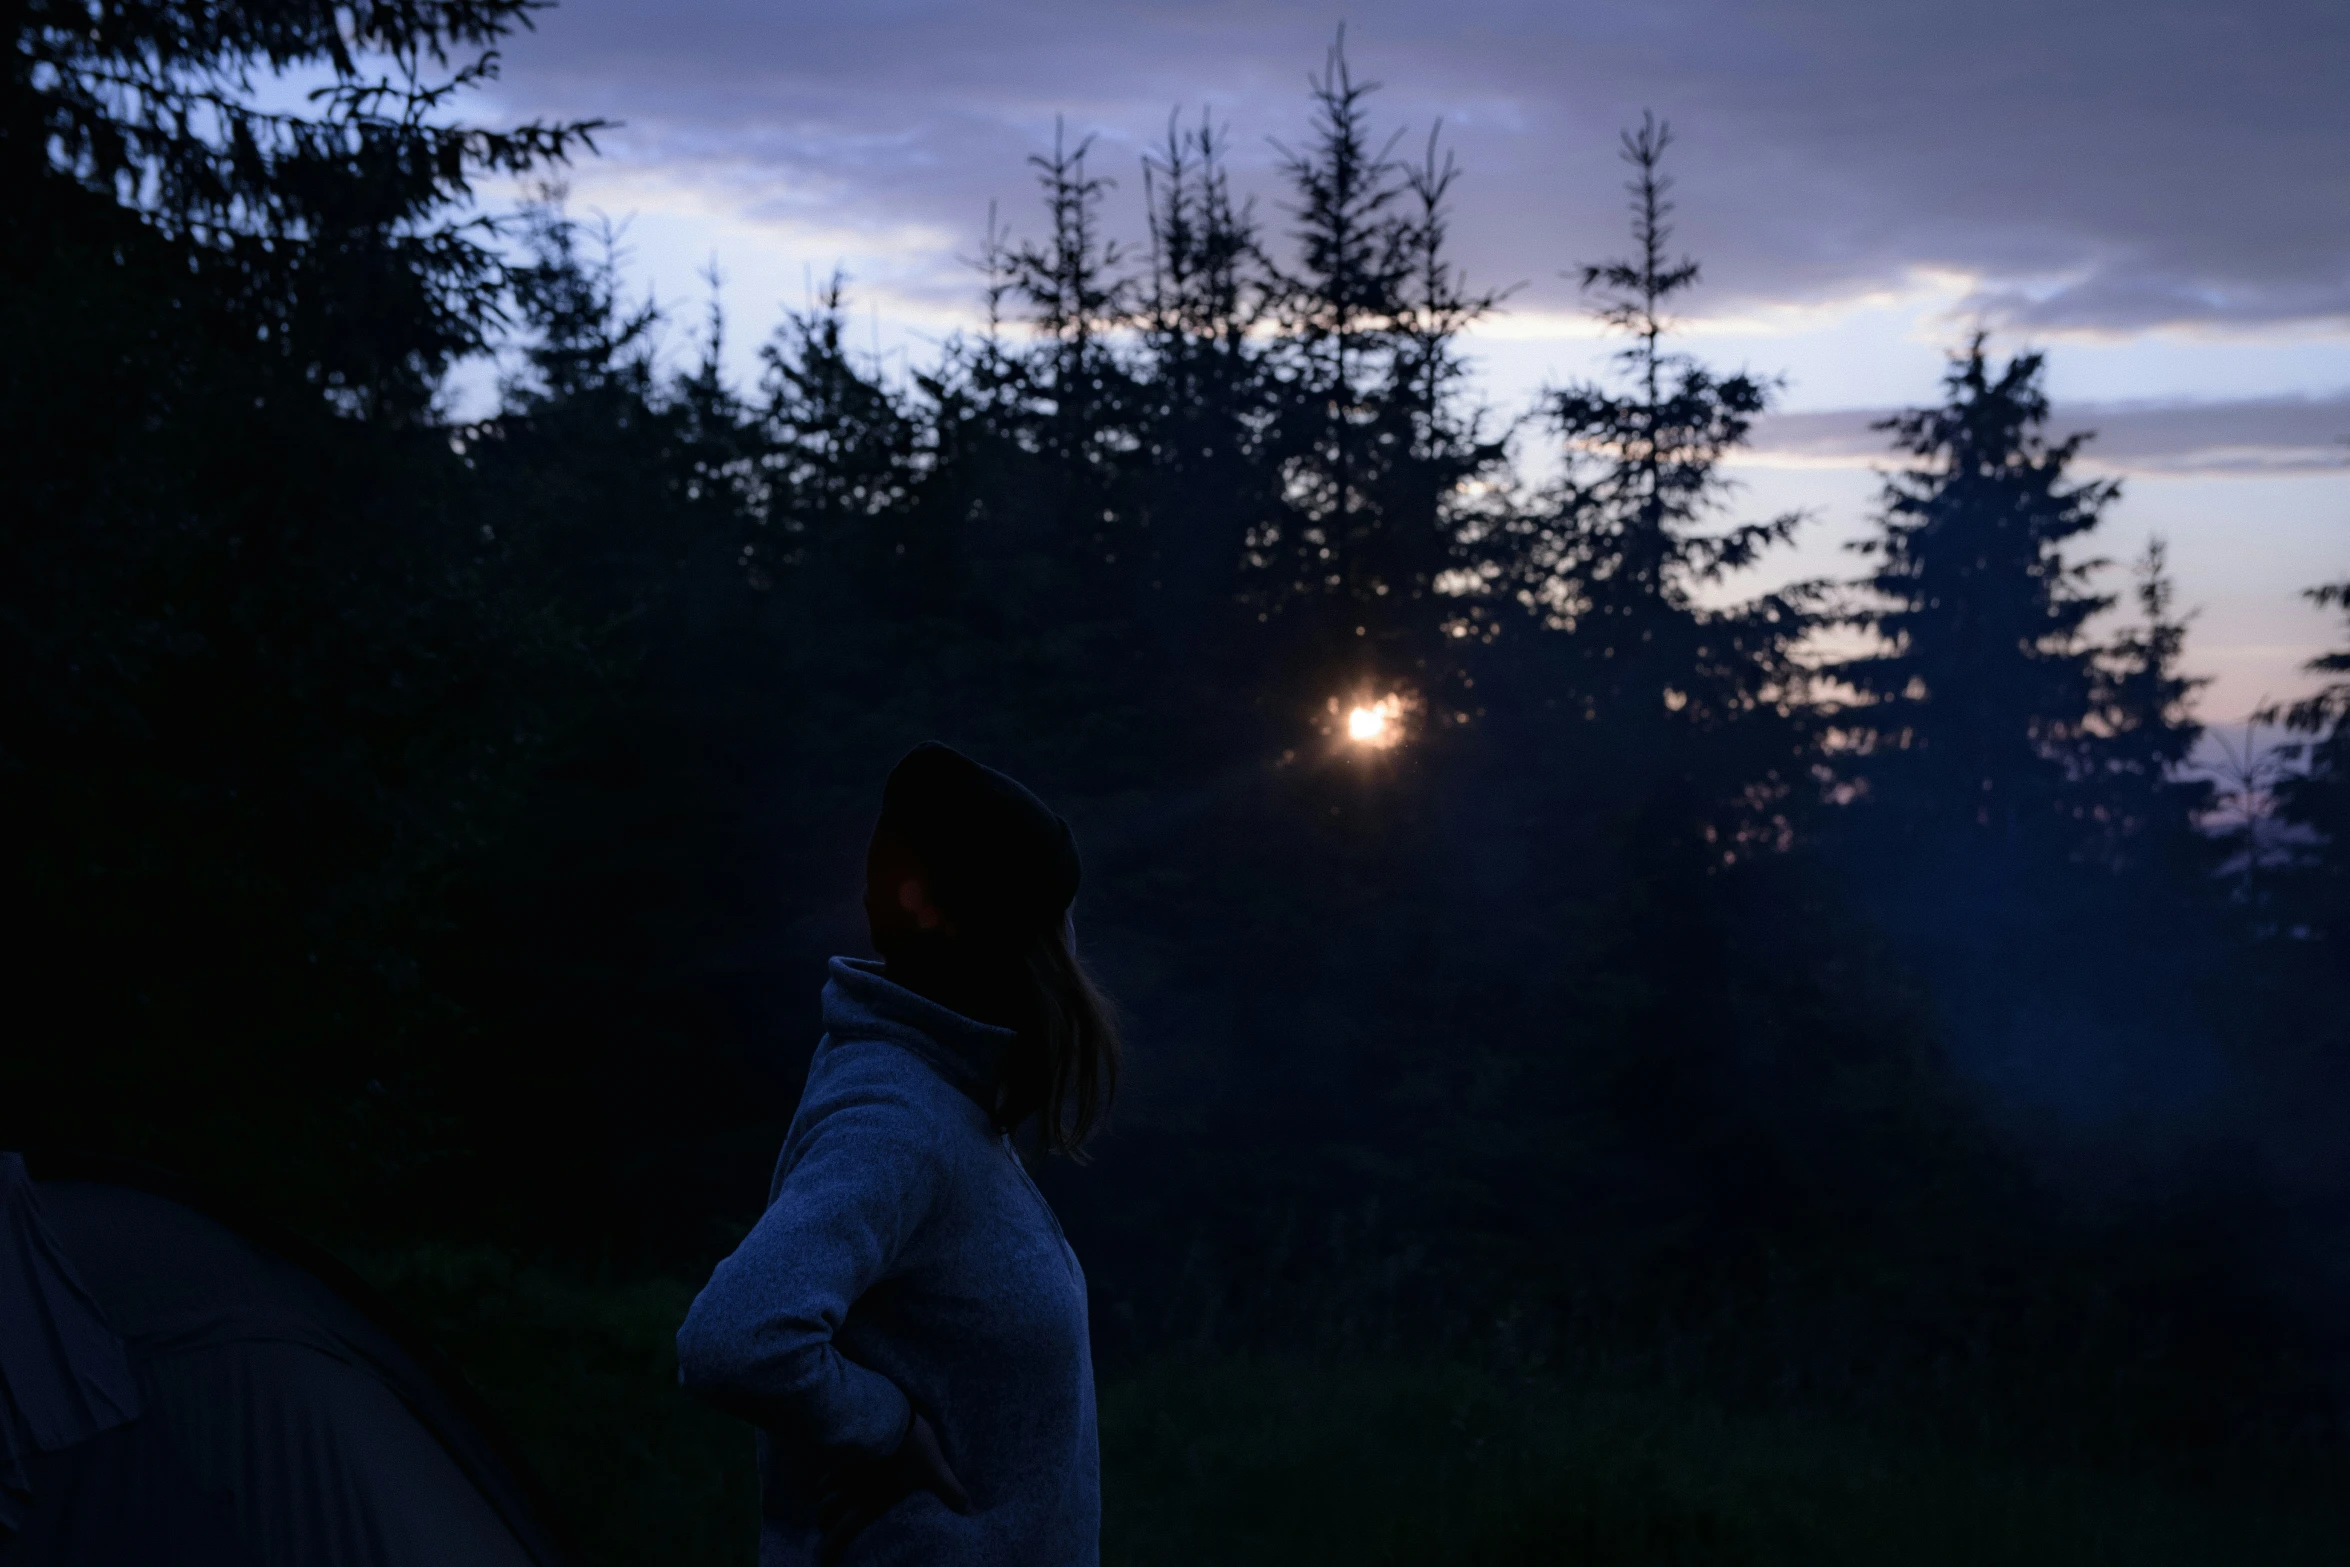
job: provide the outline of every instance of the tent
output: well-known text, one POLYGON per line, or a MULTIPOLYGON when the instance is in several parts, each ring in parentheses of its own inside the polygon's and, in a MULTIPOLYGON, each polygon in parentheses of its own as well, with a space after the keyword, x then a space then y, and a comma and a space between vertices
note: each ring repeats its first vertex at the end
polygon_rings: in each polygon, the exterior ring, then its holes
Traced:
POLYGON ((529 1472, 461 1378, 401 1316, 340 1265, 291 1236, 234 1214, 151 1171, 0 1155, 0 1567, 99 1567, 166 1562, 207 1567, 565 1567, 577 1559, 529 1472))

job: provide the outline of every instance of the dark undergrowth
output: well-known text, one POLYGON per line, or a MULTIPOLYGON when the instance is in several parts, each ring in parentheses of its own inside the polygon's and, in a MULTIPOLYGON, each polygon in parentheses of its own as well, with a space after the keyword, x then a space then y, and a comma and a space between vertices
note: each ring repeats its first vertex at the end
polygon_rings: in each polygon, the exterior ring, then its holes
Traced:
POLYGON ((2350 1513, 2333 1493, 2184 1492, 2147 1478, 1938 1451, 1799 1412, 1733 1412, 1694 1396, 1521 1377, 1463 1365, 1327 1365, 1232 1360, 1162 1365, 1104 1389, 1105 1559, 1117 1563, 1326 1563, 1831 1564, 2339 1563, 2350 1548, 2350 1513))
POLYGON ((348 1260, 431 1333, 507 1426, 549 1488, 593 1567, 717 1567, 754 1561, 758 1496, 748 1429, 687 1399, 677 1388, 673 1337, 694 1291, 668 1278, 628 1283, 582 1282, 530 1267, 489 1248, 427 1246, 359 1252, 348 1260))
MULTIPOLYGON (((2023 1449, 1952 1448, 1825 1414, 1730 1405, 1649 1383, 1385 1358, 1347 1362, 1228 1354, 1151 1361, 1110 1375, 1101 1389, 1106 1561, 1113 1567, 1224 1563, 1864 1564, 2334 1564, 2350 1558, 2350 1462, 2311 1453, 2202 1481, 2016 1456, 2023 1449)), ((598 1283, 564 1278, 491 1250, 436 1247, 359 1254, 362 1271, 427 1326, 480 1389, 536 1463, 596 1564, 747 1564, 755 1558, 756 1500, 748 1431, 687 1401, 675 1388, 671 1335, 692 1293, 681 1281, 598 1283)))

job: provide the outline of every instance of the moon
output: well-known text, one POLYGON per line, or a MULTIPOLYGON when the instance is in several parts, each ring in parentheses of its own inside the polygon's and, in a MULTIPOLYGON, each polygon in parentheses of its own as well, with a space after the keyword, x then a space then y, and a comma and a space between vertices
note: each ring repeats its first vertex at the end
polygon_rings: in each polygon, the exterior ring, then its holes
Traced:
POLYGON ((1402 694, 1390 693, 1374 700, 1359 702, 1347 711, 1345 721, 1346 738, 1356 745, 1371 749, 1388 749, 1400 744, 1405 738, 1405 714, 1412 703, 1402 694))

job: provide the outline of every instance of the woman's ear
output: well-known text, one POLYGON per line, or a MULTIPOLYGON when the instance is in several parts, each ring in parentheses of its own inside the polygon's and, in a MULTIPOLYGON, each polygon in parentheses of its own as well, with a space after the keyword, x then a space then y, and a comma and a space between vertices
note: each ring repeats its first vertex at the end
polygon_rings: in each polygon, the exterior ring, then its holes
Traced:
POLYGON ((900 880, 897 899, 899 907, 913 918, 917 927, 924 930, 937 929, 943 924, 943 916, 930 897, 926 883, 919 876, 907 876, 900 880))

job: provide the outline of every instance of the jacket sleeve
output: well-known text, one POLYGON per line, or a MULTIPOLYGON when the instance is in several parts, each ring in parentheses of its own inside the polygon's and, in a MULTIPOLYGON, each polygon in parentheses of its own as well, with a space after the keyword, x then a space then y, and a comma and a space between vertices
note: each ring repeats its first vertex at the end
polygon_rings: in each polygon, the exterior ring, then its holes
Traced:
POLYGON ((929 1209, 939 1178, 939 1160, 925 1126, 911 1107, 876 1096, 830 1107, 801 1133, 800 1147, 760 1222, 697 1296, 678 1335, 680 1384, 691 1394, 791 1441, 834 1457, 881 1456, 897 1450, 912 1417, 907 1396, 883 1375, 843 1357, 832 1340, 849 1308, 868 1288, 885 1277, 929 1209))

